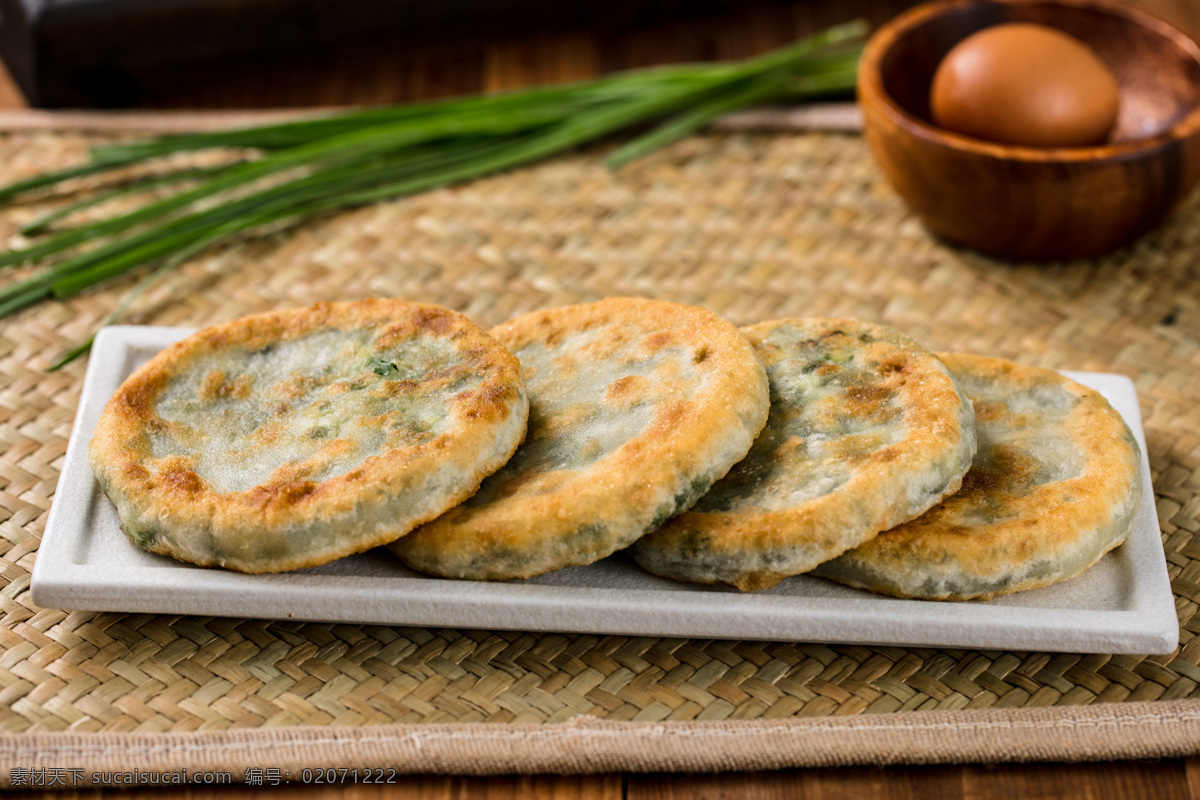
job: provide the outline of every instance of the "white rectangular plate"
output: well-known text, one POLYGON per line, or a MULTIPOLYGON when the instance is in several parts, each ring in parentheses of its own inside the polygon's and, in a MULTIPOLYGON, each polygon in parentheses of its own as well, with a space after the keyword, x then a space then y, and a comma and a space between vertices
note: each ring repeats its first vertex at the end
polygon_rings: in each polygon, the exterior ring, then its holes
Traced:
MULTIPOLYGON (((567 569, 525 582, 481 583, 428 578, 407 569, 384 550, 353 556, 325 566, 287 574, 256 576, 190 566, 138 550, 122 535, 114 508, 100 491, 87 462, 87 446, 104 404, 127 376, 160 349, 191 331, 173 328, 118 326, 104 329, 97 338, 52 510, 31 578, 34 603, 53 608, 516 630, 549 630, 615 634, 1079 652, 1160 654, 1171 652, 1178 642, 1178 625, 1163 554, 1148 464, 1143 454, 1144 497, 1128 541, 1080 577, 1058 585, 985 602, 945 603, 885 598, 805 576, 792 577, 769 591, 754 593, 680 583, 649 575, 619 554, 591 566, 567 569)), ((1066 373, 1103 394, 1129 424, 1145 454, 1146 448, 1134 386, 1127 377, 1100 373, 1066 373)))

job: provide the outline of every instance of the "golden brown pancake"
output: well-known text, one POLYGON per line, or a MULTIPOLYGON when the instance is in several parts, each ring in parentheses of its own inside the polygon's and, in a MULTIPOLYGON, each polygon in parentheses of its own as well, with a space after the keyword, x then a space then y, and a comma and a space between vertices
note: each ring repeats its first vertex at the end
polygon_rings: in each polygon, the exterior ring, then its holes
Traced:
POLYGON ((483 483, 475 497, 392 545, 392 550, 415 570, 446 577, 478 579, 527 578, 560 568, 591 563, 623 547, 687 507, 746 453, 768 414, 767 379, 753 349, 737 329, 704 309, 658 301, 617 298, 526 314, 490 331, 520 359, 529 389, 531 409, 527 439, 509 464, 483 483))
POLYGON ((1056 373, 995 358, 945 353, 941 357, 975 405, 979 450, 959 492, 917 519, 889 531, 817 569, 813 573, 856 587, 900 597, 946 600, 981 599, 1044 586, 1076 576, 1126 539, 1142 493, 1139 448, 1128 426, 1100 394, 1056 373))
POLYGON ((766 322, 743 329, 766 367, 772 390, 770 420, 748 454, 688 512, 638 542, 631 550, 640 566, 660 576, 701 583, 725 583, 747 591, 768 588, 788 576, 801 573, 923 512, 957 489, 975 451, 972 410, 941 361, 909 339, 887 328, 850 319, 798 318, 766 322))
POLYGON ((392 541, 472 494, 484 477, 499 468, 514 452, 526 428, 527 404, 518 361, 465 317, 440 307, 393 300, 368 300, 261 314, 203 330, 167 348, 127 379, 106 406, 91 443, 90 460, 100 485, 116 507, 125 533, 137 547, 200 565, 215 565, 251 573, 278 572, 321 564, 392 541))

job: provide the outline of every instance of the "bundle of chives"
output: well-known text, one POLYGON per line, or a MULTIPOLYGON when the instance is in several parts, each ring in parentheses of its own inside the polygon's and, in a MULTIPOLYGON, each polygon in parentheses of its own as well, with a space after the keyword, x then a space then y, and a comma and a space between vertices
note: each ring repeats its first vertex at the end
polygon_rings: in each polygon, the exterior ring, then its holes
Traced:
MULTIPOLYGON (((836 27, 776 51, 740 63, 686 65, 629 71, 582 83, 367 110, 228 131, 166 136, 93 148, 90 162, 0 187, 0 202, 81 178, 110 175, 178 154, 209 149, 242 153, 216 166, 167 168, 124 184, 101 186, 95 194, 58 209, 21 228, 24 235, 45 237, 26 248, 0 253, 0 266, 44 262, 41 271, 0 289, 0 318, 47 298, 70 297, 95 284, 140 267, 155 265, 104 323, 116 321, 151 284, 202 249, 244 232, 302 219, 323 211, 375 202, 475 179, 542 159, 630 128, 660 123, 616 150, 606 161, 614 169, 697 130, 716 117, 746 106, 827 95, 853 89, 864 25, 858 22, 836 27), (139 207, 83 223, 58 227, 76 213, 117 199, 156 192, 139 207)), ((52 370, 89 351, 91 339, 58 358, 52 370)))

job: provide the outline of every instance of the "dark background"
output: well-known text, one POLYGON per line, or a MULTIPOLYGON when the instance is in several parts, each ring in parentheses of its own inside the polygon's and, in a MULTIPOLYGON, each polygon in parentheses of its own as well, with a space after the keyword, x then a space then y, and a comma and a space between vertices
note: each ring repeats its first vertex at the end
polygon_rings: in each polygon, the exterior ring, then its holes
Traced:
MULTIPOLYGON (((257 0, 0 0, 0 54, 19 87, 0 86, 0 106, 123 108, 246 108, 381 104, 585 78, 607 72, 660 63, 745 58, 841 21, 862 17, 877 25, 913 4, 912 0, 751 0, 257 0)), ((1128 4, 1150 9, 1195 35, 1200 29, 1200 3, 1189 0, 1125 0, 1128 4)))

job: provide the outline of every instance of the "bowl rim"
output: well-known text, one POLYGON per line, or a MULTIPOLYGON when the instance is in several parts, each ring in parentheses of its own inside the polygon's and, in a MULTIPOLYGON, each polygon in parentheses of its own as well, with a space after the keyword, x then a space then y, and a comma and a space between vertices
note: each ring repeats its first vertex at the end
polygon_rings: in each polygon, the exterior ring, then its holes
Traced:
MULTIPOLYGON (((860 102, 868 97, 899 127, 932 143, 996 159, 1054 163, 1122 159, 1186 139, 1200 131, 1200 101, 1167 129, 1153 136, 1112 144, 1065 147, 1038 147, 990 142, 950 131, 924 121, 900 106, 883 87, 881 64, 884 56, 901 36, 920 24, 954 10, 981 3, 977 0, 931 0, 906 11, 876 30, 866 44, 860 61, 857 85, 860 102)), ((989 5, 1037 5, 1089 10, 1120 18, 1172 40, 1185 50, 1200 67, 1200 45, 1188 35, 1169 23, 1147 12, 1104 0, 984 0, 989 5)))

